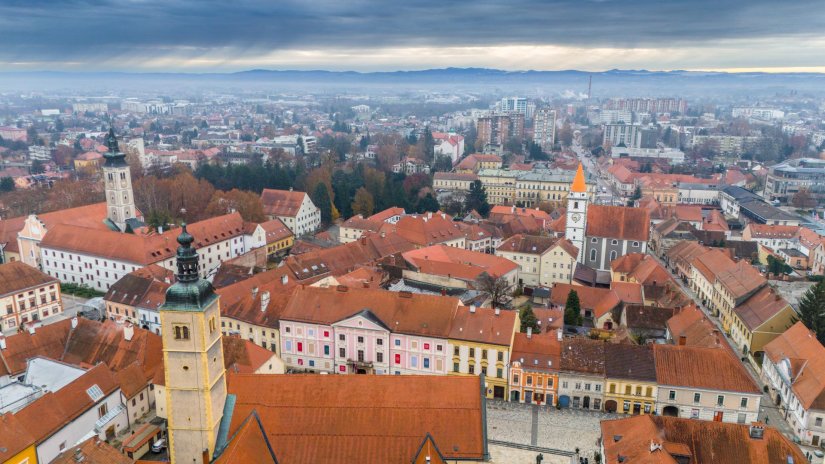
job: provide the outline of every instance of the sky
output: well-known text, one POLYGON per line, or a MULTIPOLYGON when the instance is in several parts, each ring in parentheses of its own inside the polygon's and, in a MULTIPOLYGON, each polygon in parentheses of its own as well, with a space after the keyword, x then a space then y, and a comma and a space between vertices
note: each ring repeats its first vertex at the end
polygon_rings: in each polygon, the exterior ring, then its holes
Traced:
POLYGON ((575 69, 593 71, 613 69, 749 71, 781 72, 792 71, 825 72, 825 6, 821 0, 568 0, 549 1, 527 0, 143 0, 0 0, 0 71, 50 70, 63 71, 205 72, 229 72, 256 69, 310 69, 372 71, 412 70, 451 67, 483 67, 507 70, 554 70, 575 69))

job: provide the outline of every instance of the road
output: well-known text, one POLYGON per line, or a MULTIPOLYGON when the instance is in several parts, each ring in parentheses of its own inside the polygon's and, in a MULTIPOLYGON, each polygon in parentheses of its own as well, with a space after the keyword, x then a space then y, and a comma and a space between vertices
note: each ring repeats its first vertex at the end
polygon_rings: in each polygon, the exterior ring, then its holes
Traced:
POLYGON ((579 145, 574 144, 571 148, 582 163, 585 170, 596 178, 596 204, 604 204, 625 205, 625 200, 615 190, 608 180, 597 175, 597 171, 594 159, 592 157, 588 157, 589 151, 579 145))

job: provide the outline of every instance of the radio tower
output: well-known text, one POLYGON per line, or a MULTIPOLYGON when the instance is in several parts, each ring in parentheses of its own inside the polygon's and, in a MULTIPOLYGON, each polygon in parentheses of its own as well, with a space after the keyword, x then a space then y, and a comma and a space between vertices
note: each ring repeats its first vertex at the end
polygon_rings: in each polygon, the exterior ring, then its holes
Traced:
POLYGON ((589 75, 589 80, 587 97, 588 101, 591 99, 592 83, 592 75, 589 75))

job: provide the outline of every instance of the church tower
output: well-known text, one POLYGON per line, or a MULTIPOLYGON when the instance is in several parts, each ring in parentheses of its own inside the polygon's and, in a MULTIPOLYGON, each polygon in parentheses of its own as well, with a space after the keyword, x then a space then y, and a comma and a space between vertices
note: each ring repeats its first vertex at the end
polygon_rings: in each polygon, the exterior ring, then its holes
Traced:
POLYGON ((127 220, 136 218, 136 213, 129 166, 125 159, 125 154, 120 151, 113 129, 110 129, 106 142, 109 150, 104 156, 105 161, 102 169, 104 177, 107 208, 107 217, 110 222, 117 226, 121 232, 126 231, 127 220))
POLYGON ((204 451, 212 461, 218 430, 221 421, 227 394, 221 332, 219 299, 210 283, 200 278, 197 252, 192 246, 194 239, 183 224, 182 231, 177 240, 179 244, 177 251, 177 282, 167 290, 165 303, 159 308, 161 323, 166 395, 168 414, 169 455, 172 464, 203 463, 204 451))
POLYGON ((578 262, 583 262, 585 254, 585 235, 587 219, 587 213, 589 197, 582 164, 580 162, 567 198, 566 226, 565 237, 573 243, 579 249, 578 258, 578 262))

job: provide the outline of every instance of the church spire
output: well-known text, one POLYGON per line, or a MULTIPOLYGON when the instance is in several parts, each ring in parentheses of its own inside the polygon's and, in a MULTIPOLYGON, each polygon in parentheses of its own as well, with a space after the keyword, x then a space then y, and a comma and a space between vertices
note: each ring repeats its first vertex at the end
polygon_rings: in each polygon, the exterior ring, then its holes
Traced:
POLYGON ((586 193, 586 185, 585 178, 583 170, 583 166, 581 162, 580 162, 577 169, 573 182, 571 186, 571 192, 586 193))
POLYGON ((178 246, 176 255, 177 267, 177 282, 167 289, 166 300, 163 306, 166 310, 200 311, 210 304, 216 297, 213 286, 206 280, 200 277, 199 258, 196 250, 192 245, 195 239, 187 230, 187 225, 183 222, 181 232, 177 238, 178 246))
POLYGON ((124 153, 120 152, 116 136, 112 127, 110 129, 105 140, 108 150, 104 155, 105 163, 104 167, 120 167, 127 166, 124 153))

